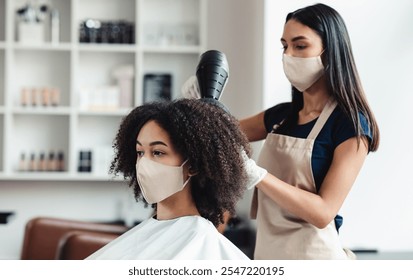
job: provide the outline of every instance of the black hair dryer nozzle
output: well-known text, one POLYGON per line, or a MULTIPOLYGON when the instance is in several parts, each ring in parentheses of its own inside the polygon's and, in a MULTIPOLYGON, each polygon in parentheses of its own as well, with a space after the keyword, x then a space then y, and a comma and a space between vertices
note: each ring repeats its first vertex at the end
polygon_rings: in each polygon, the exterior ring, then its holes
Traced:
POLYGON ((196 70, 196 75, 198 80, 200 93, 202 98, 212 98, 216 100, 220 99, 222 93, 228 78, 229 73, 229 69, 227 60, 225 54, 219 51, 215 50, 209 50, 201 55, 199 63, 196 70))

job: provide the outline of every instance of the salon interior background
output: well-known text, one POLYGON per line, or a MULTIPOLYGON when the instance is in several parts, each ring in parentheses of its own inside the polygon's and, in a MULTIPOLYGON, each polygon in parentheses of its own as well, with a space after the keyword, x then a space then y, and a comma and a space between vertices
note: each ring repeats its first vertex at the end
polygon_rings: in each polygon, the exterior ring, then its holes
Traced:
MULTIPOLYGON (((407 128, 411 120, 410 111, 413 98, 410 94, 413 58, 413 2, 409 0, 386 1, 382 0, 352 0, 344 1, 321 1, 337 9, 345 19, 351 38, 355 57, 366 92, 381 129, 382 138, 379 152, 369 155, 350 195, 340 212, 344 217, 344 226, 340 233, 344 246, 351 248, 373 248, 383 251, 413 251, 413 180, 411 174, 411 161, 413 157, 412 130, 407 128)), ((230 109, 234 115, 240 118, 254 114, 277 103, 290 100, 289 85, 282 71, 280 38, 286 13, 315 2, 311 1, 241 0, 207 0, 208 24, 207 41, 208 49, 218 49, 226 53, 230 66, 230 79, 222 100, 230 109)), ((32 182, 0 181, 0 211, 14 210, 16 217, 8 225, 0 225, 0 259, 19 259, 24 226, 29 218, 40 215, 100 221, 123 218, 132 220, 146 218, 151 211, 135 204, 127 187, 90 182, 32 182)), ((239 216, 247 216, 251 193, 247 193, 238 208, 239 216)), ((256 143, 253 148, 257 157, 261 143, 256 143)))

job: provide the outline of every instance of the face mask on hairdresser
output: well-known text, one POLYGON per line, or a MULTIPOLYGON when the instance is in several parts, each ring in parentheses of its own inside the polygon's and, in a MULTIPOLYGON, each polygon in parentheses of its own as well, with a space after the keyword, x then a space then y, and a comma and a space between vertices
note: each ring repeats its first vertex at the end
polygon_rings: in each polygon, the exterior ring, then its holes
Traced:
POLYGON ((183 183, 183 167, 187 160, 180 166, 171 166, 159 163, 143 157, 136 162, 136 168, 137 180, 145 200, 150 204, 157 203, 182 190, 189 181, 190 177, 183 183))
POLYGON ((285 75, 292 85, 296 88, 301 92, 307 89, 311 86, 323 75, 324 71, 324 67, 322 63, 321 56, 305 58, 289 56, 283 53, 283 66, 285 75))

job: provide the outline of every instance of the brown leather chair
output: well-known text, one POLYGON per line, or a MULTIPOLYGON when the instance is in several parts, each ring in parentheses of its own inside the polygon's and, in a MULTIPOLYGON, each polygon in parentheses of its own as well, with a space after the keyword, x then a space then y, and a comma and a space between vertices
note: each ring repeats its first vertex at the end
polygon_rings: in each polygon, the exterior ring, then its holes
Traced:
POLYGON ((56 259, 63 260, 82 260, 89 256, 96 251, 115 239, 119 236, 119 234, 94 232, 76 231, 72 231, 67 233, 60 239, 56 255, 56 259))
POLYGON ((117 237, 128 230, 126 226, 106 224, 94 223, 79 221, 64 219, 41 217, 34 218, 27 223, 24 236, 21 258, 23 260, 51 260, 56 259, 60 239, 67 233, 72 231, 97 232, 117 235, 117 237))

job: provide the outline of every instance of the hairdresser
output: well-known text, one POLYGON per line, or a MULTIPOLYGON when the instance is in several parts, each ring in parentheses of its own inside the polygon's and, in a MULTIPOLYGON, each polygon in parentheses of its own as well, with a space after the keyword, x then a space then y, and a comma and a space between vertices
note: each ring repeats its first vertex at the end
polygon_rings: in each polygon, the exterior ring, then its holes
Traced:
MULTIPOLYGON (((325 4, 316 4, 292 12, 287 15, 281 40, 283 48, 282 60, 285 74, 292 85, 292 102, 279 104, 251 117, 241 120, 241 126, 250 141, 265 140, 257 163, 245 156, 245 161, 252 184, 247 187, 255 189, 251 209, 252 217, 257 219, 257 235, 254 259, 352 259, 356 257, 349 249, 344 249, 340 243, 338 231, 342 223, 342 217, 338 213, 350 191, 369 152, 377 150, 379 145, 379 130, 374 116, 369 106, 364 93, 353 56, 349 37, 344 21, 337 11, 325 4)), ((184 96, 199 96, 196 78, 190 78, 183 86, 184 96)))

